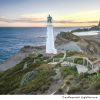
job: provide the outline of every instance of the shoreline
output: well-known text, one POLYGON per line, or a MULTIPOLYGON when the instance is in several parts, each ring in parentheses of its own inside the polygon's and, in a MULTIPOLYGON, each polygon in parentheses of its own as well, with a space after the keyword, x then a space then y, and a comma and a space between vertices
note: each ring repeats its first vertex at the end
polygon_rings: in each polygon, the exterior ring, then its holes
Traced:
POLYGON ((88 32, 73 32, 74 35, 81 36, 91 36, 98 35, 100 32, 100 31, 88 31, 90 32, 86 31, 88 32))
POLYGON ((15 66, 16 64, 20 63, 23 59, 27 57, 31 54, 37 53, 42 53, 43 55, 45 47, 46 46, 25 46, 18 51, 20 52, 18 52, 14 55, 7 59, 7 60, 0 62, 0 71, 4 71, 15 66), (37 51, 38 49, 38 52, 37 51))
MULTIPOLYGON (((19 51, 9 58, 7 60, 3 61, 0 62, 0 71, 4 71, 15 66, 15 65, 19 63, 25 58, 31 54, 36 53, 46 54, 45 53, 45 45, 39 46, 31 46, 27 45, 29 46, 25 46, 19 50, 19 51)), ((77 42, 82 42, 82 39, 85 39, 81 37, 85 37, 87 38, 88 36, 92 37, 93 35, 79 36, 72 33, 75 33, 75 30, 73 32, 73 30, 70 32, 60 32, 56 37, 55 44, 58 51, 59 53, 59 51, 63 51, 69 49, 68 47, 70 47, 70 45, 76 48, 76 52, 77 50, 81 51, 80 50, 82 51, 83 46, 82 48, 81 45, 77 42), (67 38, 62 37, 61 33, 67 34, 67 38), (78 41, 75 40, 75 41, 72 39, 78 39, 78 41), (70 37, 69 35, 68 33, 70 33, 70 37)), ((82 29, 81 33, 82 32, 86 32, 87 31, 82 31, 85 29, 82 29)), ((76 30, 80 30, 80 29, 76 29, 76 30)), ((86 40, 85 42, 87 43, 86 40)), ((95 36, 97 36, 96 34, 95 36)))

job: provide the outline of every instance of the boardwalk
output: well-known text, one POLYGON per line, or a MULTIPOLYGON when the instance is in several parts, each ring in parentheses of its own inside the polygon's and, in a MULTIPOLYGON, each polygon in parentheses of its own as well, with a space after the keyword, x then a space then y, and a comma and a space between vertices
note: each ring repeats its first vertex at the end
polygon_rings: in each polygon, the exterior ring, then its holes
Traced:
POLYGON ((52 62, 50 62, 48 64, 55 65, 59 63, 61 63, 61 65, 66 66, 68 65, 68 66, 73 66, 74 65, 76 66, 77 70, 80 75, 80 73, 85 73, 85 72, 89 72, 92 71, 92 72, 97 72, 98 70, 100 70, 100 63, 99 63, 99 65, 96 65, 95 63, 100 62, 100 59, 97 60, 93 62, 90 61, 87 57, 71 56, 71 57, 66 57, 66 52, 65 51, 63 51, 64 55, 62 58, 53 58, 53 61, 52 62), (75 59, 82 58, 83 59, 83 64, 77 64, 77 63, 75 63, 75 59), (72 61, 68 61, 68 59, 70 59, 70 58, 72 59, 72 61), (88 68, 89 65, 90 69, 88 68), (85 64, 86 61, 86 64, 85 64), (67 59, 65 60, 65 59, 67 59), (91 70, 90 70, 91 69, 91 70))

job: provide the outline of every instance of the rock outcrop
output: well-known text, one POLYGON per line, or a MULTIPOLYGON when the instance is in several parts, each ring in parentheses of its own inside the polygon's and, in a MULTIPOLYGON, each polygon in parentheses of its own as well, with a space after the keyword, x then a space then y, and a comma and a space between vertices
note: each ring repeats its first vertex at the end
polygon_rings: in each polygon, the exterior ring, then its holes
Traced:
POLYGON ((71 41, 75 41, 76 42, 80 40, 80 37, 77 36, 69 32, 61 32, 61 33, 57 35, 56 40, 55 42, 57 46, 63 44, 67 43, 71 41))
POLYGON ((93 55, 99 55, 100 57, 100 41, 98 37, 100 36, 100 35, 96 36, 79 36, 81 37, 72 34, 72 32, 61 32, 61 33, 57 35, 56 40, 55 42, 57 47, 59 47, 59 50, 61 46, 61 48, 65 48, 65 45, 67 48, 67 44, 68 46, 70 42, 73 42, 73 47, 74 45, 74 44, 79 46, 82 51, 93 55))

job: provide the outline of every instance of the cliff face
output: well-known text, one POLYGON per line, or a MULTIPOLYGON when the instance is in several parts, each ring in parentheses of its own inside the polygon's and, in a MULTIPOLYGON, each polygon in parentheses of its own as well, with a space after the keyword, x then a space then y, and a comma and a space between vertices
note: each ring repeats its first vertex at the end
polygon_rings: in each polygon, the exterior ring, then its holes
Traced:
POLYGON ((72 34, 73 33, 67 32, 61 32, 61 33, 57 35, 56 40, 55 42, 58 47, 59 45, 67 43, 71 41, 75 41, 76 42, 80 40, 80 37, 77 36, 72 34))
POLYGON ((72 32, 61 32, 61 33, 57 35, 55 43, 57 44, 55 45, 61 49, 62 48, 66 49, 65 46, 67 47, 67 44, 68 46, 70 42, 72 42, 76 45, 78 45, 82 51, 90 54, 99 55, 100 57, 100 41, 98 37, 99 37, 99 35, 97 36, 79 36, 81 37, 72 34, 72 32))

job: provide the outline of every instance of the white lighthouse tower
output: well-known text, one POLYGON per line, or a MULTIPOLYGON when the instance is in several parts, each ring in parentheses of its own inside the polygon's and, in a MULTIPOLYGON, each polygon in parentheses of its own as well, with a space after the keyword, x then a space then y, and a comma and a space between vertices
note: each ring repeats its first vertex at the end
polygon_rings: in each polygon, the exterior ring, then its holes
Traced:
POLYGON ((57 50, 55 49, 54 40, 53 28, 52 21, 52 17, 49 15, 47 18, 47 30, 46 43, 46 53, 49 54, 57 54, 57 50))

